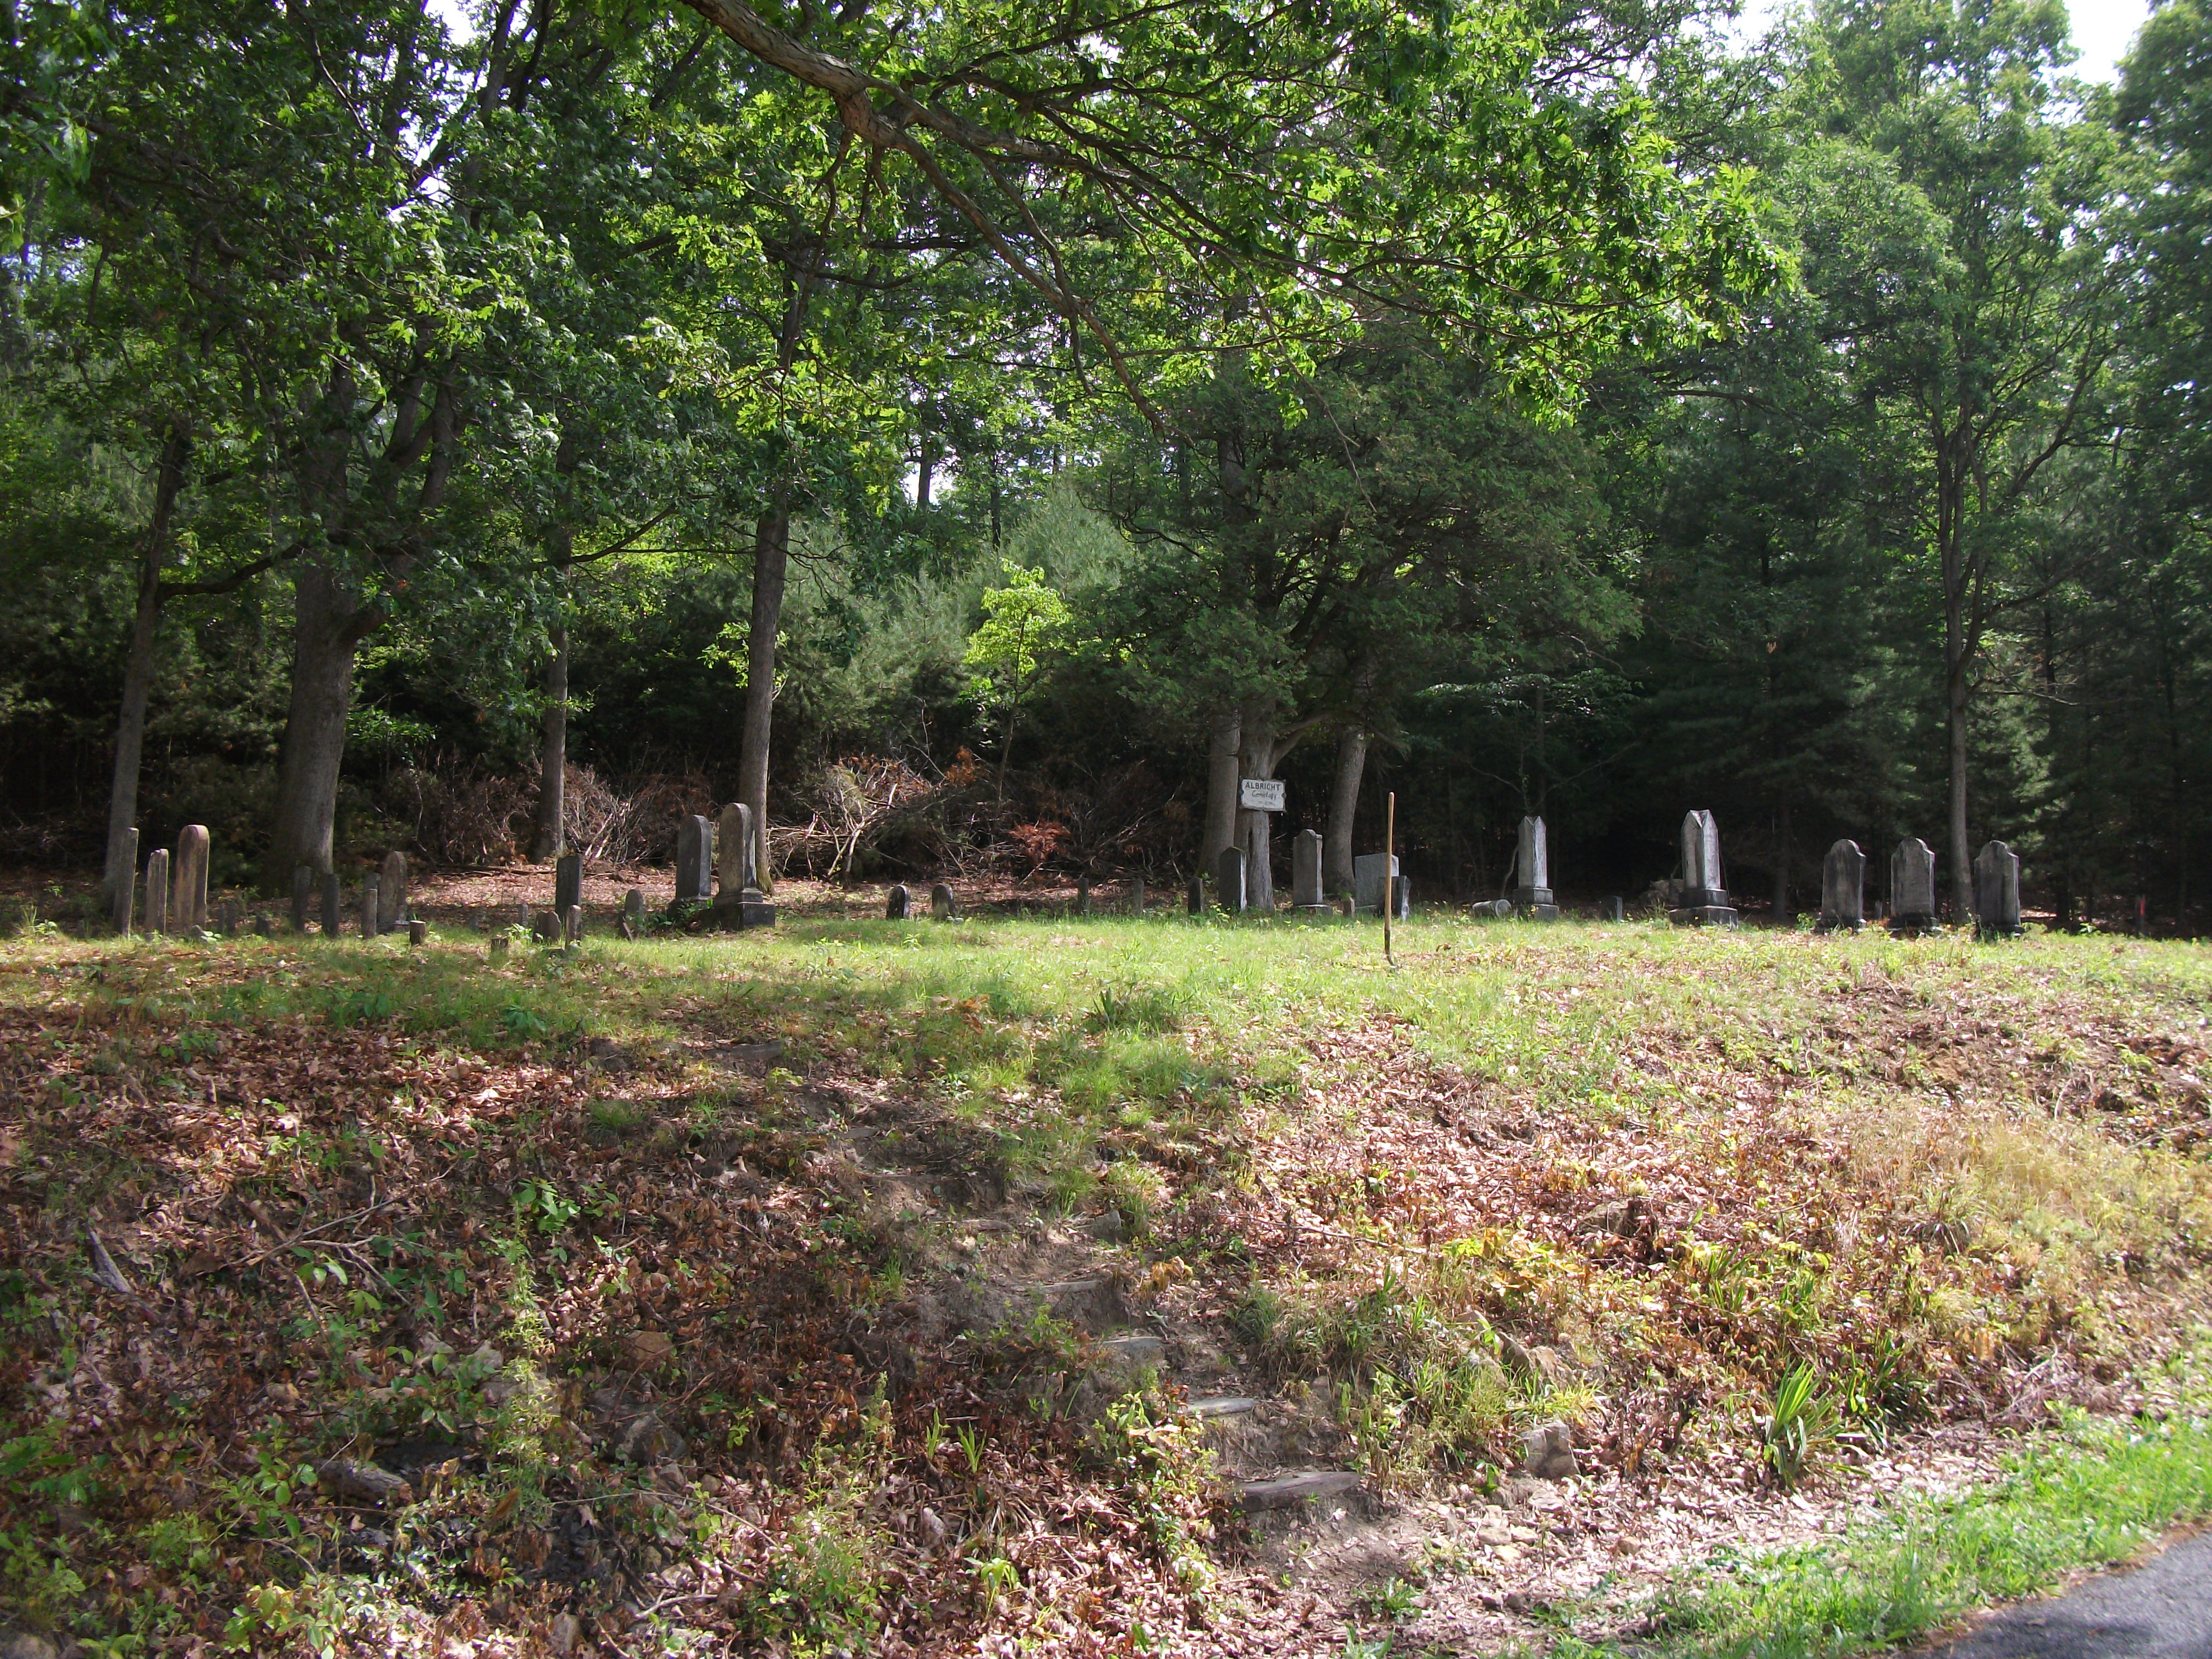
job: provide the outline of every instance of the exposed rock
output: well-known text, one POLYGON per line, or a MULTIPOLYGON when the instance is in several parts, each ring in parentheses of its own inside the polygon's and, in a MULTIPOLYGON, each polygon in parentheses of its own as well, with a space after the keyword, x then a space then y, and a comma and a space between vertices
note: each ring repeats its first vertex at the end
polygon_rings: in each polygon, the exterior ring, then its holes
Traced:
POLYGON ((1100 1349, 1111 1363, 1134 1367, 1161 1363, 1164 1353, 1164 1341, 1156 1334, 1133 1333, 1106 1339, 1099 1343, 1100 1349))
POLYGON ((631 1362, 641 1370, 650 1370, 666 1363, 674 1357, 675 1346, 672 1339, 662 1332, 647 1330, 632 1333, 626 1346, 631 1362))
POLYGON ((1580 1473, 1574 1454, 1571 1433, 1566 1424, 1556 1421, 1532 1427, 1522 1435, 1522 1472, 1539 1480, 1554 1480, 1572 1478, 1580 1473))
POLYGON ((1126 1228, 1123 1218, 1118 1212, 1109 1211, 1103 1214, 1088 1218, 1082 1224, 1083 1232, 1099 1243, 1112 1244, 1121 1243, 1125 1237, 1126 1228))
POLYGON ((574 1651, 581 1636, 582 1629, 580 1623, 573 1614, 564 1612, 556 1615, 550 1622, 548 1632, 548 1647, 554 1655, 565 1656, 574 1651))
POLYGON ((1357 1490, 1362 1478, 1355 1472, 1310 1470, 1292 1473, 1268 1480, 1247 1484, 1242 1490, 1241 1503, 1247 1513, 1293 1508, 1302 1504, 1357 1490))
POLYGON ((1647 1199, 1638 1194, 1596 1207, 1582 1217, 1574 1230, 1577 1236, 1607 1235, 1628 1240, 1648 1235, 1656 1226, 1656 1216, 1647 1199))
POLYGON ((647 1464, 680 1459, 688 1454, 688 1446, 683 1437, 659 1419, 656 1412, 647 1410, 630 1420, 623 1429, 614 1448, 617 1455, 632 1463, 647 1464))
POLYGON ((1212 1396, 1192 1401, 1188 1407, 1192 1413, 1203 1419, 1208 1419, 1243 1415, 1254 1412, 1259 1403, 1256 1399, 1239 1396, 1212 1396))
POLYGON ((1501 1334, 1499 1340, 1499 1356, 1504 1368, 1510 1375, 1516 1378, 1529 1379, 1539 1377, 1540 1374, 1535 1361, 1528 1348, 1510 1334, 1501 1334))
POLYGON ((319 1465, 316 1469, 319 1485, 335 1498, 378 1504, 413 1502, 413 1491, 408 1480, 400 1475, 371 1464, 362 1464, 349 1460, 334 1459, 319 1465))
POLYGON ((61 1659, 61 1650, 53 1641, 29 1632, 0 1628, 0 1659, 61 1659))

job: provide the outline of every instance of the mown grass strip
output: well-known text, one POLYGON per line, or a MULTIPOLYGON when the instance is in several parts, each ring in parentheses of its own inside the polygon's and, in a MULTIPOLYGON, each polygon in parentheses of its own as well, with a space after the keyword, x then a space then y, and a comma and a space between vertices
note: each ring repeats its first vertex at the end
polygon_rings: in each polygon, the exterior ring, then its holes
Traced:
POLYGON ((1720 1565, 1662 1599, 1647 1638, 1591 1645, 1570 1636, 1553 1649, 1559 1659, 1831 1659, 1880 1651, 1933 1633, 1978 1608, 2051 1590, 2075 1571, 2124 1562, 2174 1526, 2212 1514, 2212 1425, 2200 1418, 2108 1424, 2075 1416, 2063 1437, 2022 1453, 1993 1486, 1942 1500, 1917 1500, 1844 1537, 1720 1565))

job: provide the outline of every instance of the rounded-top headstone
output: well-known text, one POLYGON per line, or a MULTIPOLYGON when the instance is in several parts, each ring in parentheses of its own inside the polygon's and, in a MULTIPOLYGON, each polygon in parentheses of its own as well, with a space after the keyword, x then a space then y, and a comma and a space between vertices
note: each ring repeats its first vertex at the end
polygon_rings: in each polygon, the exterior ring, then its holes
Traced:
POLYGON ((887 895, 885 914, 887 920, 902 921, 908 918, 911 907, 911 896, 907 888, 902 884, 894 884, 887 895))

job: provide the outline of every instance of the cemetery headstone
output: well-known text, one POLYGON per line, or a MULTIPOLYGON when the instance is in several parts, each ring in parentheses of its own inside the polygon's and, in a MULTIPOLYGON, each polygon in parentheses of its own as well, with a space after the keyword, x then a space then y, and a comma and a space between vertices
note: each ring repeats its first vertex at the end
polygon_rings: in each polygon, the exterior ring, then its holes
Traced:
POLYGON ((1681 827, 1682 874, 1680 902, 1669 914, 1675 922, 1695 925, 1735 926, 1739 920, 1737 912, 1729 905, 1716 821, 1710 811, 1696 810, 1686 813, 1681 827))
POLYGON ((302 864, 295 866, 292 878, 291 906, 293 932, 302 934, 307 931, 310 912, 314 899, 315 872, 311 865, 302 864))
POLYGON ((2006 843, 1994 839, 1984 846, 1974 862, 1977 929, 1981 938, 2009 937, 2022 932, 2019 887, 2020 860, 2006 843))
POLYGON ((340 879, 336 872, 324 873, 320 878, 320 928, 325 939, 337 939, 341 929, 342 893, 340 879))
POLYGON ((1547 832, 1541 817, 1525 816, 1520 820, 1515 866, 1518 882, 1510 894, 1516 913, 1528 919, 1557 920, 1559 910, 1549 879, 1547 832))
POLYGON ((1393 915, 1395 920, 1401 921, 1410 920, 1411 909, 1410 881, 1407 877, 1398 876, 1393 881, 1393 915))
POLYGON ((1609 922, 1621 922, 1624 919, 1624 901, 1620 896, 1607 896, 1601 902, 1601 920, 1609 922))
POLYGON ((1914 836, 1900 840, 1891 858, 1890 927, 1893 932, 1907 934, 1925 933, 1935 927, 1937 921, 1935 880, 1935 855, 1928 844, 1914 836))
POLYGON ((909 890, 902 884, 894 884, 886 896, 885 918, 891 921, 903 921, 909 918, 912 901, 909 890))
POLYGON ((170 925, 176 931, 186 933, 206 931, 209 924, 209 883, 210 835, 204 825, 187 824, 179 833, 173 870, 174 892, 170 908, 170 925))
POLYGON ((744 803, 733 803, 725 807, 716 829, 716 871, 720 889, 714 901, 714 917, 715 926, 739 930, 775 925, 775 909, 757 887, 757 849, 751 810, 744 803))
POLYGON ((744 803, 732 803, 724 807, 717 821, 715 842, 716 876, 719 887, 725 895, 734 896, 757 886, 757 851, 750 807, 744 803))
POLYGON ((930 896, 932 913, 934 918, 942 921, 956 921, 960 919, 961 912, 957 901, 949 885, 941 882, 932 884, 930 896))
POLYGON ((116 865, 120 872, 111 894, 110 923, 117 933, 127 936, 131 931, 135 907, 139 831, 135 826, 123 830, 116 865))
POLYGON ((1850 839, 1838 839, 1828 850, 1823 862, 1821 909, 1817 931, 1859 930, 1864 924, 1864 881, 1865 859, 1863 850, 1850 839))
POLYGON ((167 933, 169 926, 170 874, 171 857, 168 849, 156 848, 148 856, 144 881, 145 927, 149 935, 167 933))
POLYGON ((394 932, 403 921, 410 920, 407 890, 409 870, 407 859, 404 853, 395 849, 388 854, 382 863, 379 884, 380 933, 394 932))
POLYGON ((1075 908, 1076 915, 1087 917, 1093 914, 1093 908, 1091 879, 1086 873, 1079 877, 1075 908))
POLYGON ((1131 914, 1140 916, 1146 913, 1147 897, 1146 884, 1140 878, 1131 882, 1128 900, 1128 908, 1131 914))
POLYGON ((1224 849, 1218 856, 1216 875, 1217 891, 1221 909, 1231 914, 1242 914, 1247 910, 1249 902, 1246 885, 1247 854, 1243 848, 1231 847, 1224 849))
POLYGON ((1356 914, 1381 915, 1385 900, 1387 878, 1400 874, 1399 861, 1395 856, 1379 853, 1357 856, 1353 861, 1353 902, 1356 914))
POLYGON ((421 919, 410 918, 407 923, 410 946, 422 946, 427 944, 427 921, 421 919))
POLYGON ((1476 920, 1510 920, 1515 913, 1510 899, 1501 898, 1497 900, 1479 902, 1473 906, 1471 913, 1476 920))
POLYGON ((363 878, 360 899, 360 917, 361 931, 364 939, 374 939, 380 932, 380 906, 378 878, 374 875, 363 878))
POLYGON ((1188 881, 1186 893, 1187 914, 1194 916, 1203 914, 1205 907, 1204 886, 1202 878, 1194 875, 1188 881))
POLYGON ((581 861, 580 854, 570 852, 561 854, 556 861, 555 910, 564 915, 570 908, 581 907, 581 861))
POLYGON ((1308 917, 1334 915, 1333 908, 1326 901, 1322 884, 1323 837, 1317 832, 1310 829, 1300 832, 1292 841, 1293 913, 1308 917))
POLYGON ((559 910, 562 942, 572 945, 580 942, 583 934, 583 913, 580 905, 573 904, 559 910))
POLYGON ((688 904, 712 902, 711 872, 712 825, 703 815, 684 814, 678 820, 675 903, 678 908, 688 904))
POLYGON ((626 892, 623 902, 622 915, 632 926, 634 938, 635 932, 641 930, 645 915, 645 898, 641 889, 632 888, 626 892))
POLYGON ((264 939, 271 937, 274 930, 270 918, 265 912, 256 911, 252 919, 252 929, 257 936, 264 939))
POLYGON ((549 909, 538 913, 532 922, 532 930, 533 938, 539 943, 555 945, 562 943, 563 929, 561 919, 554 911, 549 909))
POLYGON ((235 934, 243 919, 243 908, 236 899, 226 897, 216 907, 215 930, 227 937, 235 934))

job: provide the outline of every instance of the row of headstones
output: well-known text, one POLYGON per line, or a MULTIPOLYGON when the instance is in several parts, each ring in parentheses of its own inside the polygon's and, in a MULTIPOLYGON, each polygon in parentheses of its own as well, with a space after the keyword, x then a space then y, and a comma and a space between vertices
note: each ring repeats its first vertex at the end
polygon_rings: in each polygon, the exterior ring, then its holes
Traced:
MULTIPOLYGON (((1991 840, 1977 854, 1973 865, 1973 904, 1977 930, 1984 936, 2013 935, 2021 932, 2019 856, 2002 841, 1991 840)), ((1905 933, 1930 931, 1937 923, 1935 852, 1922 840, 1909 836, 1899 842, 1891 857, 1889 926, 1895 931, 1905 933)), ((1824 859, 1820 927, 1824 931, 1856 930, 1865 925, 1864 882, 1867 857, 1856 842, 1844 838, 1833 843, 1824 859)))
POLYGON ((143 874, 143 911, 138 913, 137 852, 139 831, 134 827, 126 831, 125 855, 121 861, 125 874, 110 895, 110 921, 118 933, 129 934, 137 922, 149 933, 207 932, 210 924, 209 896, 210 833, 204 825, 188 824, 180 830, 173 854, 167 848, 154 849, 148 856, 143 874))

